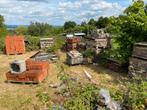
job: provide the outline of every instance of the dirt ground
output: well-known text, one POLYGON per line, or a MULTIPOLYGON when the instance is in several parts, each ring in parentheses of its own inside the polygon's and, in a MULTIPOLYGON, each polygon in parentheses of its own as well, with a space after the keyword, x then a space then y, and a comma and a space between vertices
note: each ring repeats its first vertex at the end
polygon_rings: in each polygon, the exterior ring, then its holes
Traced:
POLYGON ((60 60, 58 63, 50 64, 50 69, 49 74, 45 81, 41 82, 43 83, 32 85, 34 84, 27 84, 11 83, 7 83, 5 82, 6 78, 5 79, 5 74, 9 69, 9 63, 13 61, 14 60, 23 60, 27 59, 31 56, 36 53, 35 51, 33 52, 29 52, 23 55, 16 55, 10 56, 4 55, 0 55, 0 110, 34 110, 34 106, 39 106, 41 105, 36 96, 36 95, 39 91, 43 90, 49 93, 52 98, 54 91, 52 88, 49 88, 49 84, 55 84, 59 82, 58 78, 57 77, 60 70, 59 67, 60 65, 64 65, 65 69, 72 77, 76 77, 79 81, 86 83, 94 83, 101 87, 105 87, 113 89, 119 89, 120 85, 121 87, 120 81, 121 81, 127 77, 121 73, 116 73, 106 69, 97 65, 79 65, 71 67, 70 67, 63 63, 65 61, 66 55, 65 53, 61 53, 60 51, 60 60), (84 72, 85 69, 92 77, 92 81, 91 82, 86 79, 84 72))

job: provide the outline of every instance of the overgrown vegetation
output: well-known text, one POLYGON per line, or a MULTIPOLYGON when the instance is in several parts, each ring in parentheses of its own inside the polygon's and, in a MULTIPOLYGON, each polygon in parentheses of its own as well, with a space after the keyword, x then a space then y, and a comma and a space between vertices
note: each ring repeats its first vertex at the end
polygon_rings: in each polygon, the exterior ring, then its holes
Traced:
POLYGON ((4 20, 3 16, 0 15, 0 53, 4 51, 5 44, 4 46, 5 37, 7 33, 6 26, 4 24, 4 20))
MULTIPOLYGON (((90 84, 84 85, 79 82, 72 81, 70 77, 65 73, 64 72, 60 74, 60 79, 66 86, 66 88, 60 93, 64 96, 62 97, 66 97, 67 99, 64 104, 64 107, 69 110, 79 110, 77 109, 84 110, 90 110, 95 108, 98 103, 99 97, 99 92, 100 88, 102 88, 101 86, 97 87, 96 85, 92 84, 90 84)), ((147 96, 147 92, 146 94, 147 88, 147 83, 141 79, 139 78, 133 78, 135 79, 124 81, 126 82, 122 82, 122 86, 120 91, 112 89, 112 90, 110 89, 111 96, 114 100, 119 102, 121 106, 122 109, 131 110, 143 110, 145 109, 145 105, 144 103, 147 96)))
POLYGON ((40 39, 41 38, 37 37, 30 36, 26 38, 26 47, 27 51, 38 50, 40 47, 40 39))
POLYGON ((83 52, 83 56, 87 58, 93 58, 95 54, 96 53, 92 50, 88 49, 87 50, 83 52))
POLYGON ((130 109, 131 110, 144 110, 145 108, 145 100, 147 97, 147 91, 146 93, 147 89, 147 82, 142 80, 141 78, 134 78, 130 80, 128 81, 130 82, 126 81, 125 84, 127 88, 126 91, 124 90, 126 92, 122 93, 124 94, 123 97, 123 101, 124 107, 126 107, 130 109))
POLYGON ((113 47, 109 54, 110 54, 110 57, 112 57, 120 61, 121 62, 128 62, 129 58, 132 54, 133 44, 137 42, 147 41, 147 15, 145 5, 143 1, 141 0, 137 1, 133 1, 135 2, 125 10, 123 15, 121 15, 118 17, 110 17, 110 23, 108 27, 107 26, 107 31, 111 33, 113 38, 113 47))
POLYGON ((52 45, 52 46, 47 48, 47 52, 55 52, 59 50, 60 49, 62 49, 65 43, 64 37, 63 36, 59 36, 57 37, 53 37, 54 39, 54 45, 52 45))

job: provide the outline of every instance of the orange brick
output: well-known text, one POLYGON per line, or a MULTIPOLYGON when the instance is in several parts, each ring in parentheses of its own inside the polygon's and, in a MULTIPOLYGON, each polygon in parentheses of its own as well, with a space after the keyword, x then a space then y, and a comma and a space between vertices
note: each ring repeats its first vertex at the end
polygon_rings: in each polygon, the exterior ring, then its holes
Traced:
POLYGON ((25 53, 25 47, 24 36, 18 36, 14 35, 12 36, 7 36, 5 40, 5 48, 6 46, 5 50, 6 54, 9 54, 7 55, 12 54, 21 54, 25 53))

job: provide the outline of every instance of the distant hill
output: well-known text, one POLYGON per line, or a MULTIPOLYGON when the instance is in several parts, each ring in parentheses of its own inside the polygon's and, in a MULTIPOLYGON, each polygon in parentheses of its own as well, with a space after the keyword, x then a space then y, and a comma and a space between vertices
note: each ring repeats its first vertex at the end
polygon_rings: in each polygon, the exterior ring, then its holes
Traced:
MULTIPOLYGON (((6 25, 7 29, 9 30, 13 30, 17 28, 17 27, 21 25, 6 25)), ((24 25, 22 26, 28 27, 28 25, 24 25)))

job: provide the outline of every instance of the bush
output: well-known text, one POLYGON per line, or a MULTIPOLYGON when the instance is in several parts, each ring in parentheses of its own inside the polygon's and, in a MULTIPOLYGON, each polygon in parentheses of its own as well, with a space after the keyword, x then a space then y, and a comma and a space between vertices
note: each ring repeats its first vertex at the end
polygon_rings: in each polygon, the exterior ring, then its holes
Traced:
POLYGON ((3 16, 0 15, 0 53, 4 52, 5 45, 4 40, 5 42, 5 37, 7 34, 6 26, 4 24, 4 20, 3 16))
POLYGON ((28 37, 27 40, 26 47, 27 51, 38 50, 39 50, 40 46, 40 38, 39 37, 35 37, 31 36, 33 37, 28 37))
POLYGON ((55 42, 54 40, 54 45, 48 48, 47 47, 47 52, 55 52, 60 49, 62 49, 63 45, 65 44, 65 40, 62 38, 60 37, 62 36, 58 36, 54 37, 55 42))
POLYGON ((89 49, 87 49, 87 50, 83 52, 83 56, 87 58, 92 58, 95 54, 95 52, 93 50, 89 49))
POLYGON ((4 38, 0 38, 0 53, 3 53, 5 49, 5 41, 4 43, 5 38, 3 37, 4 38))
POLYGON ((20 35, 20 34, 24 35, 27 34, 27 27, 23 26, 18 26, 15 30, 16 34, 20 35))
POLYGON ((147 87, 147 82, 142 80, 139 78, 135 78, 133 79, 132 80, 132 81, 126 83, 127 89, 126 93, 123 94, 125 94, 124 97, 124 103, 125 107, 126 105, 130 106, 128 107, 134 110, 143 110, 145 109, 144 102, 147 97, 147 91, 146 93, 147 87))
POLYGON ((97 104, 98 98, 99 89, 93 84, 84 85, 71 81, 70 77, 66 74, 62 74, 60 75, 60 79, 66 86, 67 87, 63 90, 61 91, 64 91, 60 93, 64 96, 67 94, 69 94, 69 95, 67 99, 64 104, 64 107, 69 110, 89 110, 94 109, 97 104))
POLYGON ((115 58, 119 60, 124 62, 128 62, 132 54, 133 48, 134 43, 139 42, 143 42, 147 41, 146 37, 147 29, 147 18, 145 10, 145 5, 143 1, 144 0, 134 0, 132 5, 127 8, 124 12, 125 13, 117 17, 113 17, 115 16, 109 18, 110 23, 107 28, 107 31, 111 34, 114 41, 113 43, 115 47, 117 44, 117 48, 113 47, 112 49, 113 53, 112 53, 115 58))

